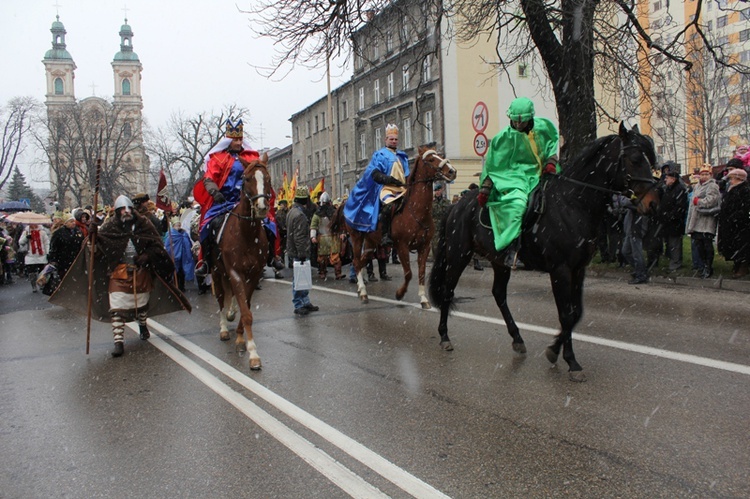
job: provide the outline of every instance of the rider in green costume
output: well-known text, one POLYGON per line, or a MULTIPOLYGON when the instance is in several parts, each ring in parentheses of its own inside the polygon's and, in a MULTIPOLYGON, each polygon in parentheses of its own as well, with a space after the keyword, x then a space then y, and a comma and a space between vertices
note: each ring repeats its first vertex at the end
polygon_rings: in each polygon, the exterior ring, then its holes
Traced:
POLYGON ((530 99, 523 97, 514 100, 506 113, 511 123, 492 139, 480 179, 481 183, 480 193, 478 199, 480 206, 488 205, 494 236, 495 247, 498 252, 508 247, 508 257, 505 263, 513 268, 518 250, 518 238, 529 195, 538 184, 541 174, 557 173, 557 155, 559 135, 555 126, 549 119, 534 117, 534 105, 530 99))

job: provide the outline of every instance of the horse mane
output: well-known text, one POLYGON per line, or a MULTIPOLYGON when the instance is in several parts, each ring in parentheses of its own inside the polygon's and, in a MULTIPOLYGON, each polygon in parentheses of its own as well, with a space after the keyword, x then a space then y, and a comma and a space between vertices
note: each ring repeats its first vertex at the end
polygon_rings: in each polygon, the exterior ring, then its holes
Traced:
POLYGON ((615 134, 610 135, 598 138, 583 148, 576 157, 565 165, 562 170, 564 176, 571 176, 580 170, 584 169, 588 165, 599 155, 601 150, 615 140, 620 138, 615 134))

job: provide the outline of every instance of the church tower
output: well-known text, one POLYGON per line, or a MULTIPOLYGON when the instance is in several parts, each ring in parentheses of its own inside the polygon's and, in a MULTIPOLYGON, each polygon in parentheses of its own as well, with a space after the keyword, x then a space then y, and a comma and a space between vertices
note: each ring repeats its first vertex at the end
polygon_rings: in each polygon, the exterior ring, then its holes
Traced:
POLYGON ((125 17, 124 23, 119 30, 120 41, 120 51, 115 54, 112 63, 114 82, 113 106, 118 110, 118 116, 122 123, 123 140, 130 141, 127 153, 123 159, 123 166, 122 171, 130 181, 131 195, 141 191, 147 191, 149 186, 148 175, 150 162, 143 145, 142 125, 143 119, 142 114, 143 104, 141 90, 141 76, 142 66, 138 56, 133 50, 133 32, 125 17))
POLYGON ((141 76, 142 66, 137 54, 133 50, 132 42, 133 34, 131 27, 127 23, 127 17, 125 23, 121 26, 119 34, 121 39, 120 50, 114 57, 112 64, 114 75, 114 104, 119 105, 132 106, 138 109, 142 109, 141 82, 141 76))
POLYGON ((53 36, 52 41, 52 49, 47 51, 42 62, 45 66, 47 87, 46 98, 46 104, 48 109, 75 103, 74 80, 74 73, 76 66, 70 54, 67 50, 65 40, 66 30, 58 15, 50 30, 53 36))

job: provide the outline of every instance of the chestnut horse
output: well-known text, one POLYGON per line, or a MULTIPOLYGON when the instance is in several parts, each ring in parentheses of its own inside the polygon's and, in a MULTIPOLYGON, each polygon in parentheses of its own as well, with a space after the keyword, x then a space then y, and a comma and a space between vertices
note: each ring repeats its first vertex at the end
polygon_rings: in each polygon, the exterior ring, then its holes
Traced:
POLYGON ((251 298, 263 274, 266 265, 269 248, 267 237, 262 222, 270 208, 269 200, 272 192, 271 180, 266 166, 269 158, 265 153, 261 158, 248 163, 244 170, 241 200, 227 216, 218 241, 218 254, 211 269, 211 274, 214 286, 214 292, 220 308, 220 340, 227 341, 230 337, 227 326, 227 315, 232 314, 231 307, 234 297, 239 308, 240 316, 237 326, 236 350, 240 352, 249 351, 250 370, 261 370, 261 361, 253 337, 252 329, 253 317, 251 306, 251 298))
MULTIPOLYGON (((435 229, 432 217, 433 181, 453 181, 456 177, 456 171, 447 160, 438 155, 436 151, 420 145, 415 163, 406 182, 407 189, 400 206, 392 217, 391 228, 391 237, 394 242, 404 273, 404 281, 396 292, 396 299, 401 300, 406 293, 412 274, 409 258, 411 251, 416 251, 418 256, 418 276, 420 301, 424 309, 431 308, 425 290, 425 267, 435 229)), ((366 262, 365 253, 376 251, 382 237, 380 225, 375 232, 360 232, 346 223, 353 249, 353 263, 357 276, 357 290, 362 303, 368 303, 368 297, 363 275, 363 271, 366 262)))

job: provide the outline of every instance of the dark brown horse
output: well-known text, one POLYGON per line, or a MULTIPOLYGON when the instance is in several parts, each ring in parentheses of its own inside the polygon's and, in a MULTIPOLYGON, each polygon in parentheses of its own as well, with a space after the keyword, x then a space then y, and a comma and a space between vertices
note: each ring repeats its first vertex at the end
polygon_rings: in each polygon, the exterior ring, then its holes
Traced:
MULTIPOLYGON (((630 196, 640 213, 649 213, 659 201, 651 173, 656 157, 652 141, 635 127, 629 131, 621 122, 618 134, 597 139, 557 176, 541 180, 545 185, 541 191, 545 208, 538 217, 525 220, 522 228, 520 258, 527 267, 549 273, 561 328, 553 343, 544 352, 551 364, 556 362, 561 351, 569 367, 569 378, 574 381, 582 381, 586 379, 573 351, 572 331, 583 315, 583 289, 586 267, 596 251, 596 241, 601 219, 614 193, 630 196)), ((507 249, 496 251, 492 229, 485 209, 480 207, 477 200, 478 191, 474 191, 452 206, 439 231, 440 241, 430 277, 429 291, 433 302, 442 311, 438 328, 441 339, 440 345, 445 351, 453 349, 448 333, 447 320, 453 304, 454 292, 463 271, 476 252, 488 259, 494 270, 492 293, 505 321, 515 352, 526 353, 526 347, 507 303, 507 288, 511 272, 505 261, 507 249)))
MULTIPOLYGON (((396 299, 401 300, 406 293, 412 274, 409 258, 411 251, 416 251, 418 256, 418 273, 420 301, 423 308, 431 308, 425 290, 425 269, 431 241, 435 230, 432 218, 433 181, 453 181, 456 177, 456 171, 447 160, 438 155, 436 151, 425 146, 420 146, 416 160, 406 183, 407 189, 400 207, 392 219, 391 233, 404 273, 404 281, 396 292, 396 299)), ((347 222, 346 226, 350 236, 353 252, 353 263, 357 276, 357 290, 363 304, 369 302, 363 275, 367 253, 376 251, 382 237, 380 224, 375 232, 361 232, 353 228, 347 222)))
POLYGON ((226 342, 230 337, 227 326, 227 313, 234 297, 240 309, 240 319, 237 326, 236 350, 240 352, 249 351, 250 370, 260 370, 261 362, 253 337, 252 329, 253 317, 251 306, 251 298, 264 272, 269 248, 267 237, 262 222, 270 207, 270 199, 272 190, 270 176, 266 167, 268 159, 267 154, 263 154, 262 158, 250 162, 245 168, 243 175, 242 195, 239 204, 230 212, 222 229, 218 243, 219 253, 211 269, 215 295, 220 308, 220 339, 226 342))

